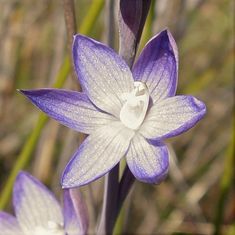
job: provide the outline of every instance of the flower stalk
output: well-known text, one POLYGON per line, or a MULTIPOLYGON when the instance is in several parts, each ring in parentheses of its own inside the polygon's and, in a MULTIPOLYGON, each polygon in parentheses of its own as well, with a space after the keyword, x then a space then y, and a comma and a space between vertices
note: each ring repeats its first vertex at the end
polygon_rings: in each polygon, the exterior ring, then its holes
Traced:
MULTIPOLYGON (((111 234, 115 223, 117 211, 118 199, 119 177, 119 164, 117 164, 105 177, 104 187, 103 202, 101 216, 97 232, 99 234, 111 234)), ((115 28, 114 24, 115 19, 114 14, 115 16, 115 1, 113 0, 107 0, 106 3, 106 12, 107 18, 106 16, 107 22, 106 20, 107 32, 107 41, 108 45, 112 48, 114 48, 115 42, 115 28)))
MULTIPOLYGON (((69 55, 71 54, 72 48, 73 35, 75 35, 77 27, 76 26, 76 21, 75 12, 74 1, 72 0, 63 0, 64 16, 67 33, 67 44, 69 55)), ((73 79, 73 81, 76 81, 76 75, 73 69, 71 69, 71 75, 73 79)), ((72 58, 70 55, 70 61, 72 65, 72 58)), ((78 90, 82 90, 81 89, 78 83, 78 90)))
MULTIPOLYGON (((148 12, 151 1, 149 0, 148 1, 138 0, 133 3, 133 1, 125 0, 120 0, 119 13, 119 54, 131 68, 136 54, 137 49, 141 36, 144 25, 148 12)), ((105 185, 103 205, 101 219, 98 230, 98 234, 111 234, 113 230, 116 221, 124 201, 130 190, 135 180, 134 176, 129 169, 127 165, 125 169, 120 183, 118 182, 119 176, 119 163, 109 172, 105 179, 105 185)), ((114 21, 114 2, 111 0, 107 0, 108 19, 108 40, 109 46, 114 47, 114 35, 113 24, 110 23, 114 21)))

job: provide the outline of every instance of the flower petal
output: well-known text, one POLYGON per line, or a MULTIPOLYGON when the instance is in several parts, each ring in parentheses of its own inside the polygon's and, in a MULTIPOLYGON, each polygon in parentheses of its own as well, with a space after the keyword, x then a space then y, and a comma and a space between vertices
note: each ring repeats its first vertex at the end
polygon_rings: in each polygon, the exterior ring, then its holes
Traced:
POLYGON ((149 183, 153 183, 157 184, 161 182, 166 177, 168 170, 169 163, 168 156, 168 152, 167 148, 164 144, 160 143, 155 144, 147 142, 147 140, 141 135, 137 134, 132 140, 128 152, 126 156, 127 163, 131 171, 135 177, 139 180, 143 182, 149 183))
POLYGON ((89 136, 86 139, 75 153, 73 157, 68 164, 63 174, 62 181, 62 186, 65 188, 80 186, 84 185, 102 176, 114 167, 120 160, 125 154, 128 148, 130 140, 134 134, 134 131, 127 128, 123 126, 122 122, 113 122, 112 124, 100 128, 89 136))
POLYGON ((176 91, 178 75, 178 56, 177 47, 175 42, 172 36, 168 30, 164 30, 154 37, 147 43, 139 57, 139 58, 133 67, 133 74, 134 80, 139 81, 146 83, 147 87, 149 88, 149 92, 152 99, 153 103, 166 97, 174 96, 176 91))
POLYGON ((7 213, 3 212, 0 211, 0 235, 23 235, 23 232, 22 232, 18 223, 15 217, 7 213))
POLYGON ((66 234, 70 235, 87 234, 88 224, 88 214, 87 209, 83 200, 82 201, 82 196, 79 190, 77 189, 67 189, 65 190, 64 191, 64 208, 65 228, 66 234))
POLYGON ((73 55, 75 68, 81 84, 83 89, 87 94, 90 99, 96 106, 105 111, 119 117, 119 113, 123 103, 121 96, 124 93, 131 92, 133 88, 133 80, 131 72, 129 68, 122 58, 117 55, 112 49, 94 40, 84 36, 80 35, 76 35, 74 38, 73 49, 73 55))
POLYGON ((14 206, 17 219, 22 229, 25 234, 32 234, 32 231, 39 227, 48 228, 48 222, 52 222, 58 225, 63 225, 63 218, 61 209, 59 204, 52 193, 41 183, 26 172, 20 172, 17 177, 14 185, 13 198, 14 206))
POLYGON ((172 137, 180 134, 181 133, 186 131, 192 127, 205 115, 206 111, 206 107, 204 103, 192 96, 174 96, 176 97, 171 97, 153 105, 149 111, 139 131, 146 137, 144 138, 153 139, 158 139, 172 137))
POLYGON ((103 125, 108 123, 112 120, 114 120, 114 117, 99 110, 92 104, 84 93, 59 89, 39 89, 35 90, 20 90, 30 101, 40 109, 51 117, 68 127, 83 133, 89 134, 95 129, 103 125))

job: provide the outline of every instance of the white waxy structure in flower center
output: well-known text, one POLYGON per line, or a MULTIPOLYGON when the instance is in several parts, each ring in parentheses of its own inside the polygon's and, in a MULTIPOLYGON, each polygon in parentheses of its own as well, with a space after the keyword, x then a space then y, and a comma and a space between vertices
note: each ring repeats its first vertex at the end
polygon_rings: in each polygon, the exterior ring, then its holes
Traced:
POLYGON ((33 231, 31 235, 65 235, 64 229, 63 229, 62 225, 60 225, 52 221, 48 221, 48 227, 37 226, 34 231, 33 231))
POLYGON ((139 82, 134 82, 134 88, 132 92, 123 94, 123 98, 127 101, 126 102, 123 106, 120 112, 120 119, 124 125, 131 129, 136 130, 139 128, 143 121, 145 117, 148 108, 149 100, 149 92, 147 87, 145 83, 139 82))

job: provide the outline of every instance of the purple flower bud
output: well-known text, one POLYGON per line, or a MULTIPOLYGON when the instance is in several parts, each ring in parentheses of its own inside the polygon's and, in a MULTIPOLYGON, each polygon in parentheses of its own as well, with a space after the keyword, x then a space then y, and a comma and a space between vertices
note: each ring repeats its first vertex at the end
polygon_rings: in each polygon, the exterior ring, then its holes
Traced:
POLYGON ((131 68, 135 57, 135 56, 138 44, 139 43, 142 32, 144 25, 149 9, 151 1, 152 0, 120 0, 119 23, 119 36, 120 46, 119 44, 120 49, 119 53, 127 63, 131 68))

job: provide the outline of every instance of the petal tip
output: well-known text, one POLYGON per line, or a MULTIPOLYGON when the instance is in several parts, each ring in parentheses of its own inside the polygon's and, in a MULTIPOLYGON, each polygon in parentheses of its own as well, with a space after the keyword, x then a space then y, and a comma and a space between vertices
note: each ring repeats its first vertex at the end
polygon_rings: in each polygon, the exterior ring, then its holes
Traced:
POLYGON ((79 34, 74 34, 73 36, 73 40, 75 40, 78 35, 79 37, 79 34))
POLYGON ((81 181, 72 178, 71 173, 70 171, 69 173, 69 169, 66 169, 69 167, 66 167, 64 173, 62 175, 60 184, 61 184, 62 189, 66 189, 75 188, 88 184, 90 182, 84 182, 80 180, 81 181))
POLYGON ((63 190, 70 188, 68 184, 64 174, 63 174, 61 178, 60 184, 63 190))
POLYGON ((168 174, 169 168, 168 166, 164 169, 162 169, 162 170, 159 174, 150 176, 149 177, 139 178, 137 179, 144 183, 153 184, 158 185, 159 184, 166 179, 166 178, 168 174))
MULTIPOLYGON (((148 161, 143 162, 139 160, 141 156, 138 156, 138 154, 131 160, 130 156, 131 155, 127 156, 127 163, 132 173, 139 181, 150 184, 160 184, 166 177, 168 173, 169 165, 169 153, 167 147, 161 142, 144 139, 144 143, 142 139, 141 144, 144 152, 152 152, 152 155, 150 155, 148 161)), ((136 144, 137 142, 133 143, 136 144)))
POLYGON ((16 183, 21 182, 22 182, 26 179, 27 179, 31 178, 27 172, 23 171, 19 171, 18 175, 17 176, 15 181, 16 183))
POLYGON ((168 40, 170 41, 171 44, 173 39, 174 43, 175 41, 171 32, 168 28, 163 29, 160 33, 160 34, 168 40))
POLYGON ((36 94, 41 90, 41 91, 45 90, 45 91, 48 89, 44 88, 43 89, 37 89, 33 90, 27 89, 29 90, 25 89, 17 89, 18 92, 27 97, 34 96, 32 95, 36 94))
POLYGON ((70 182, 71 181, 65 178, 62 178, 61 181, 61 186, 63 190, 74 188, 82 186, 78 184, 74 184, 70 182))
POLYGON ((85 37, 86 36, 84 36, 80 34, 75 34, 74 36, 73 34, 74 41, 80 40, 81 39, 85 37))
POLYGON ((88 43, 96 43, 94 42, 99 43, 97 42, 93 39, 81 34, 76 34, 77 35, 74 35, 73 46, 74 47, 72 48, 77 47, 79 48, 84 46, 88 43))
POLYGON ((67 165, 62 175, 60 184, 61 184, 62 189, 67 189, 81 186, 77 184, 75 186, 74 184, 71 180, 71 176, 68 174, 70 170, 68 169, 68 165, 67 165))
POLYGON ((173 37, 169 29, 167 28, 165 28, 161 31, 160 31, 156 37, 166 37, 166 39, 171 38, 169 37, 173 37))
POLYGON ((159 35, 166 34, 164 35, 168 35, 168 32, 170 32, 168 28, 167 27, 165 28, 161 31, 160 31, 159 35))
POLYGON ((170 32, 169 28, 165 28, 163 31, 165 32, 168 37, 173 37, 171 31, 170 32))
POLYGON ((27 94, 27 90, 21 89, 16 89, 17 91, 18 92, 23 95, 26 95, 27 94))
POLYGON ((204 114, 206 113, 206 106, 203 102, 198 99, 194 97, 192 97, 191 101, 192 105, 195 110, 196 111, 201 113, 204 114))
POLYGON ((178 66, 178 50, 176 42, 172 34, 168 28, 165 28, 165 29, 161 31, 158 35, 158 36, 162 37, 167 41, 169 42, 169 46, 167 47, 171 47, 171 48, 173 51, 175 58, 175 59, 177 63, 177 68, 178 66))
POLYGON ((13 194, 18 195, 18 193, 22 191, 25 186, 26 188, 26 185, 31 184, 40 184, 36 178, 35 178, 27 172, 23 171, 20 171, 17 176, 15 180, 13 190, 13 194))

